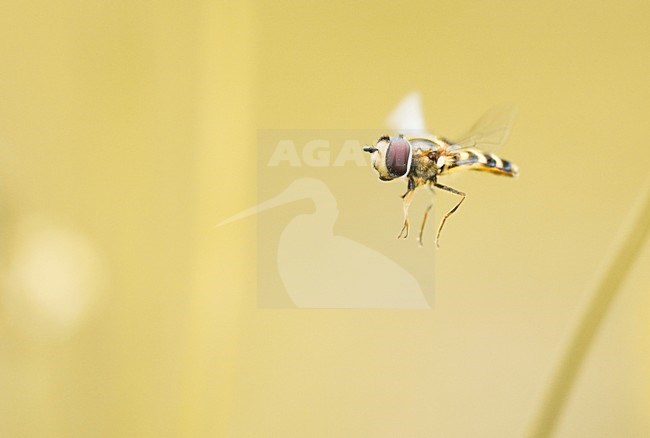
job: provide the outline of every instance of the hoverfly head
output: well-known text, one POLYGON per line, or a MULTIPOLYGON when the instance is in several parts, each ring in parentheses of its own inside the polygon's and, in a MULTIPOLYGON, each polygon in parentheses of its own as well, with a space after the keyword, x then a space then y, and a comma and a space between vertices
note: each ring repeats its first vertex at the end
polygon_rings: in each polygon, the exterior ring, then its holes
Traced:
POLYGON ((379 175, 379 178, 383 181, 387 181, 407 175, 409 173, 412 161, 412 147, 409 141, 401 135, 392 137, 386 136, 381 136, 374 147, 368 146, 363 148, 363 150, 372 154, 372 165, 379 175))

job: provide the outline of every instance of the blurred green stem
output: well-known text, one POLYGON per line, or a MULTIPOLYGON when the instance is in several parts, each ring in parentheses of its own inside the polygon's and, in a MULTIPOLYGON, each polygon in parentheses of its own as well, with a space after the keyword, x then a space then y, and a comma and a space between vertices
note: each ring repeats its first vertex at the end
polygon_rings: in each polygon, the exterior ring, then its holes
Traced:
POLYGON ((580 320, 554 375, 534 420, 528 436, 532 438, 550 437, 554 431, 564 408, 569 394, 574 384, 578 373, 609 307, 643 246, 650 229, 650 184, 647 183, 640 205, 634 211, 633 219, 610 263, 596 289, 593 296, 580 320))

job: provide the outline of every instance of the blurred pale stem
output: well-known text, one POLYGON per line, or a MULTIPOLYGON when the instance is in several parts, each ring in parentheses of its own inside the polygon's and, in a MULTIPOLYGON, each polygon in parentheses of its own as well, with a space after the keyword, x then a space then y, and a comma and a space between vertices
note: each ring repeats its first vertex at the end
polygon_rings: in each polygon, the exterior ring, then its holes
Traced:
POLYGON ((648 182, 639 208, 635 209, 632 222, 626 229, 623 240, 619 246, 583 315, 548 387, 544 398, 530 430, 529 437, 534 438, 549 437, 553 433, 564 408, 569 394, 574 384, 579 371, 602 322, 611 304, 643 246, 650 229, 650 184, 648 182))

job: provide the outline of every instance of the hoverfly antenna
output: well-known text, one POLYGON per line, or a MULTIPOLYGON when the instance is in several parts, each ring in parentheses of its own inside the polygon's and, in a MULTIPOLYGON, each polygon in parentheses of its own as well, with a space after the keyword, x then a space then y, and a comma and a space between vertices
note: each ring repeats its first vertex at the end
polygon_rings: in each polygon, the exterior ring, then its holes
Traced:
POLYGON ((376 152, 378 149, 372 146, 367 146, 362 149, 367 152, 372 153, 376 152))

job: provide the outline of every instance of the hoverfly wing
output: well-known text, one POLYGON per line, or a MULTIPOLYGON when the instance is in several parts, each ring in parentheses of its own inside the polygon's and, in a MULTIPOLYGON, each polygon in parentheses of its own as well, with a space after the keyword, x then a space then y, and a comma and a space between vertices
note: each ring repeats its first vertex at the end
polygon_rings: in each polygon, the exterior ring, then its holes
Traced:
POLYGON ((416 92, 411 92, 404 97, 391 113, 387 119, 387 124, 390 129, 403 134, 412 135, 427 135, 422 108, 420 93, 416 92))
POLYGON ((507 141, 517 113, 516 107, 509 105, 502 105, 493 108, 486 112, 462 138, 453 144, 452 148, 456 149, 463 148, 476 148, 492 152, 501 147, 507 141))

